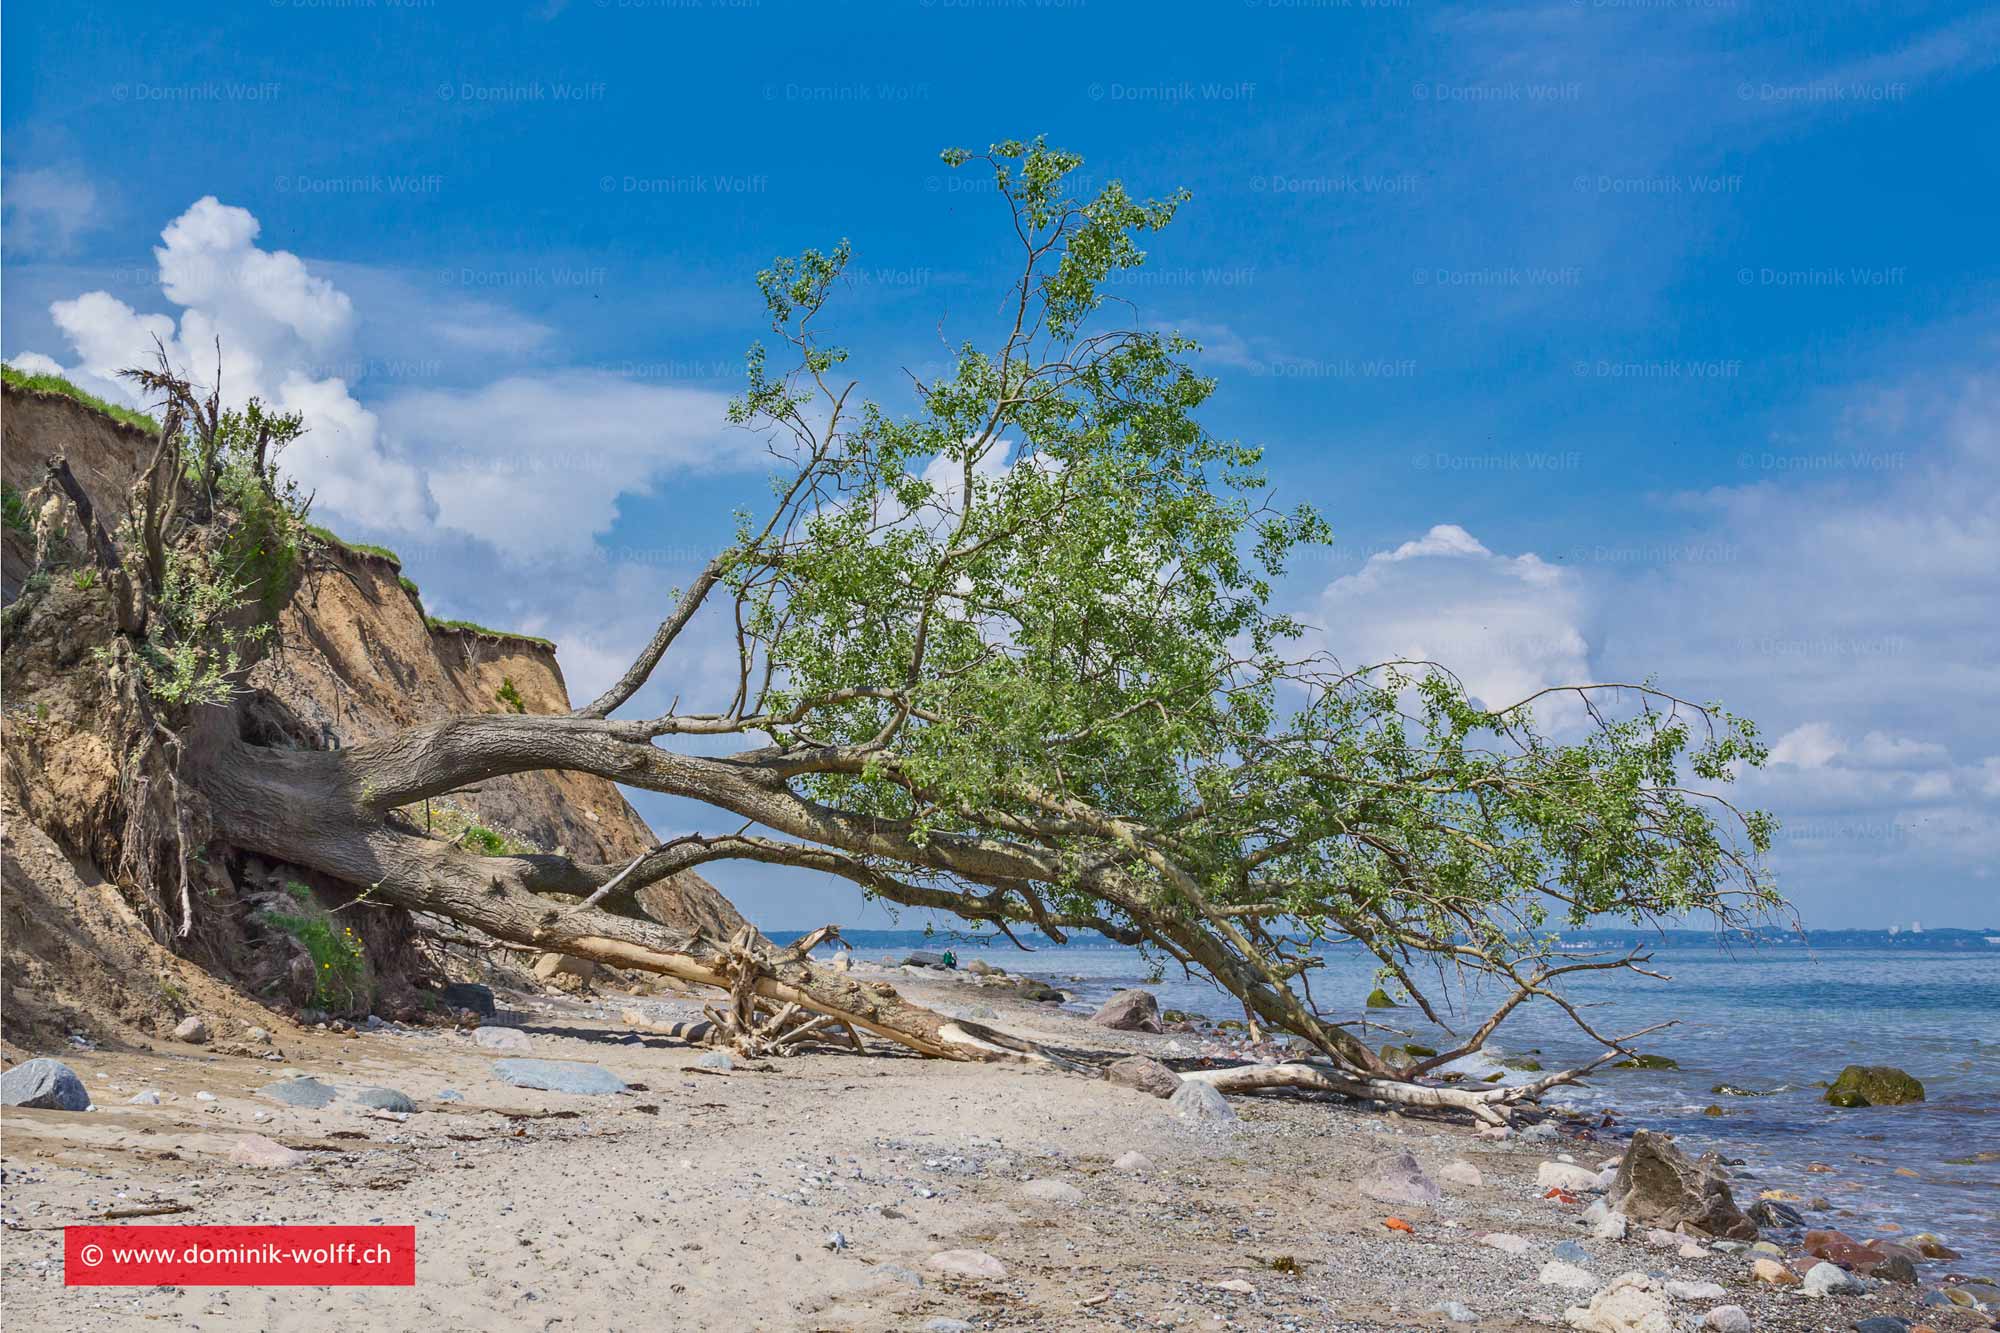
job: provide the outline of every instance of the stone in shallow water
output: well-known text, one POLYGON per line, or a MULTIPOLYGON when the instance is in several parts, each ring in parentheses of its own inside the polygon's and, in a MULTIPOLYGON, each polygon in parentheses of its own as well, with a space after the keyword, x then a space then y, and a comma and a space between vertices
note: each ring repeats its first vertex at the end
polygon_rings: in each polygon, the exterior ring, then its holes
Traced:
POLYGON ((0 1105, 34 1109, 46 1109, 79 1112, 88 1109, 91 1102, 82 1082, 72 1069, 62 1062, 44 1057, 29 1060, 0 1075, 0 1105))
POLYGON ((592 1095, 623 1093, 627 1090, 623 1081, 602 1066, 579 1062, 535 1059, 510 1059, 494 1062, 493 1071, 496 1077, 514 1086, 566 1093, 592 1095))
POLYGON ((310 1077, 301 1077, 282 1080, 259 1089, 259 1095, 290 1106, 305 1109, 321 1109, 333 1102, 337 1096, 335 1089, 310 1077))
POLYGON ((376 1109, 404 1113, 412 1113, 417 1109, 412 1099, 398 1090, 379 1087, 369 1087, 359 1090, 355 1095, 355 1100, 363 1105, 376 1109))
POLYGON ((1925 1100, 1925 1090, 1921 1082, 1901 1069, 1889 1066, 1848 1065, 1825 1091, 1823 1101, 1840 1108, 1901 1105, 1925 1100))

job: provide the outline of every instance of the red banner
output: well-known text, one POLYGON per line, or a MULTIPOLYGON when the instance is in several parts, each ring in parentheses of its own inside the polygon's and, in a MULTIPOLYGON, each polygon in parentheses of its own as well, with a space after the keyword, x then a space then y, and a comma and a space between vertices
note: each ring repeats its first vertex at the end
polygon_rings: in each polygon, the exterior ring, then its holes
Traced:
POLYGON ((71 1286, 223 1286, 246 1285, 303 1286, 413 1286, 415 1282, 415 1226, 154 1226, 73 1226, 65 1229, 65 1284, 71 1286))

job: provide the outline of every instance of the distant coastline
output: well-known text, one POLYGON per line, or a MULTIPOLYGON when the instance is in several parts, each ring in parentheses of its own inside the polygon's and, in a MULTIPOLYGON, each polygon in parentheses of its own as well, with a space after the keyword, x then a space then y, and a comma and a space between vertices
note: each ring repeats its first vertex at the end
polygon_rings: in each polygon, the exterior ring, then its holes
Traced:
MULTIPOLYGON (((1917 930, 1807 929, 1802 931, 1770 926, 1724 936, 1709 930, 1678 929, 1649 930, 1606 928, 1559 932, 1565 950, 1586 951, 1644 948, 1710 948, 1731 950, 1769 947, 1806 948, 1817 950, 1863 949, 2000 952, 2000 926, 1981 928, 1942 927, 1917 930)), ((922 947, 926 941, 975 941, 1006 945, 1005 936, 940 926, 935 928, 842 930, 842 938, 856 949, 888 949, 922 947)), ((1073 932, 1062 945, 1034 931, 1015 931, 1019 940, 1033 948, 1094 948, 1117 949, 1126 947, 1090 931, 1073 932)), ((807 930, 766 930, 767 936, 781 946, 805 935, 807 930)), ((1361 947, 1344 944, 1327 946, 1334 950, 1361 947)))

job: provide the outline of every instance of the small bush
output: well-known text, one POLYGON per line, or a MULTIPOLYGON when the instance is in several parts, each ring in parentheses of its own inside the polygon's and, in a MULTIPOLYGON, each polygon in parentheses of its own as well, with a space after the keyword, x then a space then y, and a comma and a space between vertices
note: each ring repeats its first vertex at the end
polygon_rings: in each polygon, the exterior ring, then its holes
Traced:
POLYGON ((503 677, 503 683, 495 695, 496 700, 515 714, 526 714, 525 704, 516 687, 510 677, 503 677))
POLYGON ((352 928, 336 924, 327 913, 317 907, 307 886, 290 882, 285 891, 302 906, 298 913, 266 911, 261 918, 268 924, 286 932, 304 948, 314 964, 315 974, 314 1002, 319 1007, 336 1011, 357 1008, 370 994, 365 953, 362 942, 352 928))
POLYGON ((502 834, 483 825, 473 824, 465 829, 460 838, 460 843, 469 850, 488 856, 502 856, 516 853, 512 842, 502 834))
POLYGON ((33 530, 32 517, 28 514, 25 498, 17 488, 10 484, 0 483, 0 508, 4 508, 4 527, 25 536, 32 536, 33 530))

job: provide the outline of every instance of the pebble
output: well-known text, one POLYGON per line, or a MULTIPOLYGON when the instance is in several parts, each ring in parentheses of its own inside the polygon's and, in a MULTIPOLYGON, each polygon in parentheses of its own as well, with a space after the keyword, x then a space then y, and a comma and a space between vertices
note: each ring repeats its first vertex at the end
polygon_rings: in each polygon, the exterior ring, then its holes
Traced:
POLYGON ((1568 1262, 1579 1264, 1591 1262, 1593 1256, 1579 1244, 1573 1241, 1563 1241, 1555 1247, 1553 1253, 1556 1258, 1568 1262))
POLYGON ((1446 1299, 1430 1307, 1430 1313, 1440 1314, 1453 1323, 1469 1323, 1476 1322, 1479 1316, 1460 1301, 1446 1299))
POLYGON ((1668 1295, 1678 1300, 1713 1300, 1725 1298, 1728 1292, 1721 1285, 1711 1282, 1693 1282, 1678 1280, 1666 1282, 1665 1289, 1668 1295))
POLYGON ((436 1099, 441 1102, 462 1102, 464 1098, 462 1093, 452 1089, 444 1089, 437 1094, 436 1099))
POLYGON ((709 1051, 698 1057, 693 1063, 692 1068, 714 1073, 732 1073, 736 1067, 732 1058, 728 1053, 720 1051, 709 1051))
POLYGON ((174 1029, 173 1035, 175 1039, 191 1044, 205 1044, 209 1039, 209 1032, 205 1023, 198 1016, 190 1016, 181 1020, 174 1029))
POLYGON ((1757 1258, 1751 1266, 1751 1274, 1757 1281, 1774 1286, 1798 1286, 1802 1280, 1790 1268, 1769 1258, 1757 1258))
POLYGON ((1062 1204, 1073 1204, 1083 1202, 1083 1192, 1074 1186, 1061 1181, 1046 1179, 1034 1179, 1023 1184, 1021 1191, 1024 1196, 1039 1202, 1062 1204))
POLYGON ((1559 1132, 1553 1122, 1543 1121, 1527 1128, 1518 1135, 1524 1142, 1537 1143, 1555 1141, 1559 1136, 1559 1132))
POLYGON ((843 1232, 836 1230, 828 1233, 822 1240, 822 1247, 830 1251, 838 1252, 847 1249, 850 1243, 843 1232))
POLYGON ((1628 1226, 1627 1219, 1623 1214, 1609 1211, 1593 1225, 1592 1236, 1604 1240, 1622 1240, 1626 1238, 1628 1226))
POLYGON ((1543 1285, 1556 1286, 1575 1290, 1594 1291, 1598 1285, 1596 1278, 1586 1270, 1566 1262, 1553 1260, 1543 1265, 1538 1274, 1538 1281, 1543 1285))
POLYGON ((195 1100, 203 1102, 213 1102, 218 1100, 217 1095, 206 1090, 200 1090, 195 1095, 195 1100))
POLYGON ((1845 1270, 1831 1263, 1822 1262, 1812 1267, 1806 1274, 1802 1286, 1805 1295, 1815 1297, 1856 1293, 1862 1289, 1861 1283, 1845 1270))
POLYGON ((137 1105, 160 1105, 162 1101, 162 1094, 158 1090, 148 1089, 140 1092, 128 1099, 128 1104, 137 1105))
POLYGON ((926 1265, 936 1271, 955 1276, 985 1280, 999 1280, 1007 1277, 1007 1270, 1000 1260, 984 1252, 967 1249, 937 1252, 926 1259, 926 1265))
POLYGON ((1710 1252, 1697 1243, 1691 1241, 1681 1245, 1677 1252, 1679 1257, 1690 1259, 1697 1259, 1710 1257, 1710 1252))
POLYGON ((1116 1158, 1113 1164, 1117 1170, 1143 1173, 1151 1170, 1155 1167, 1153 1161, 1138 1151, 1128 1151, 1116 1158))
POLYGON ((1677 1249, 1683 1242, 1683 1238, 1677 1233, 1658 1228, 1652 1228, 1645 1231, 1643 1239, 1648 1246, 1659 1249, 1677 1249))
POLYGON ((1206 1284, 1212 1289, 1230 1292, 1236 1294, 1248 1296, 1255 1294, 1255 1287, 1245 1279, 1227 1279, 1210 1282, 1206 1284))
POLYGON ((875 1275, 886 1280, 892 1281, 919 1288, 924 1286, 923 1278, 914 1270, 902 1265, 884 1264, 876 1267, 873 1271, 875 1275))
POLYGON ((931 1319, 922 1327, 929 1333, 971 1333, 975 1326, 964 1320, 940 1316, 931 1319))
POLYGON ((1517 1256, 1528 1253, 1533 1244, 1524 1237, 1509 1233, 1497 1232, 1488 1234, 1480 1238, 1481 1244, 1508 1254, 1517 1256))
POLYGON ((1731 1304, 1716 1307, 1707 1312, 1702 1321, 1701 1327, 1711 1333, 1751 1333, 1752 1323, 1748 1315, 1741 1306, 1731 1304))
POLYGON ((1872 1316, 1858 1321, 1853 1325, 1854 1333, 1907 1333, 1911 1326, 1906 1320, 1893 1316, 1872 1316))
POLYGON ((624 1082, 602 1066, 580 1062, 538 1059, 507 1059, 494 1062, 493 1069, 494 1076, 513 1086, 584 1095, 602 1095, 622 1093, 627 1090, 624 1082))

